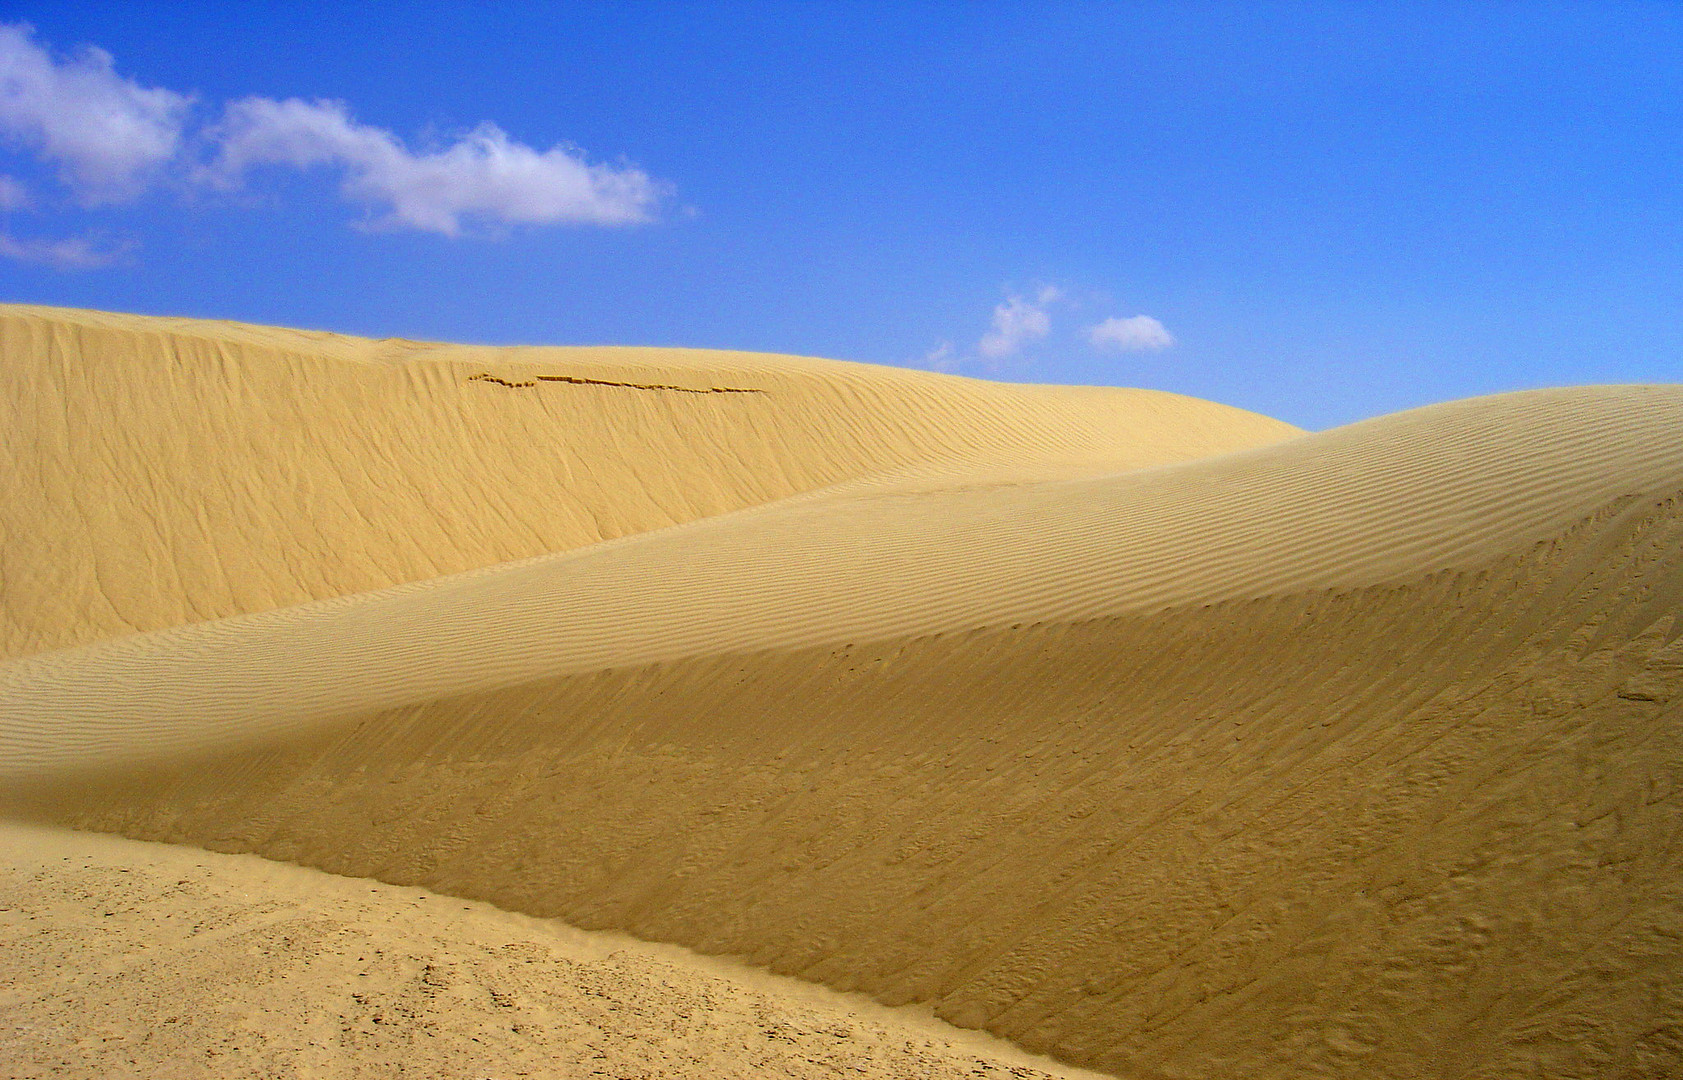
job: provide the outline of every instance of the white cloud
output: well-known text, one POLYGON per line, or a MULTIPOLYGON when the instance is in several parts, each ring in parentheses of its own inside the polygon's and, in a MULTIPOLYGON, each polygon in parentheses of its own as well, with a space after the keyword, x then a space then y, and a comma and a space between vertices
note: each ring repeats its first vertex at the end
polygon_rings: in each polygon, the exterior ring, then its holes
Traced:
POLYGON ((33 41, 33 30, 26 25, 0 25, 0 131, 60 165, 60 175, 85 204, 119 201, 141 194, 153 172, 178 154, 190 96, 163 89, 148 88, 116 74, 110 53, 90 46, 61 63, 33 41))
POLYGON ((1174 338, 1159 320, 1145 315, 1137 315, 1129 318, 1112 317, 1090 328, 1088 332, 1089 341, 1095 348, 1119 351, 1156 351, 1174 345, 1174 338))
POLYGON ((27 186, 9 175, 0 175, 0 212, 7 212, 26 208, 32 203, 27 186))
POLYGON ((0 258, 46 265, 59 270, 90 270, 112 265, 127 256, 133 248, 131 244, 100 245, 89 237, 73 237, 55 241, 39 240, 21 240, 0 232, 0 258))
POLYGON ((959 364, 959 360, 952 345, 949 341, 942 341, 922 357, 920 366, 930 370, 942 372, 955 372, 959 364))
POLYGON ((603 226, 649 222, 665 187, 638 169, 588 163, 579 152, 559 145, 542 152, 513 141, 495 125, 485 124, 441 150, 419 153, 409 150, 392 132, 352 121, 343 102, 249 98, 229 104, 225 119, 215 133, 221 152, 203 177, 226 186, 238 185, 252 165, 275 164, 303 168, 321 165, 344 167, 343 193, 349 198, 390 208, 382 224, 459 236, 467 222, 495 225, 582 223, 603 226))
POLYGON ((982 355, 996 360, 1014 354, 1029 342, 1046 337, 1050 331, 1050 319, 1046 308, 1061 298, 1061 291, 1050 285, 1040 287, 1032 301, 1016 294, 1009 296, 1006 301, 996 306, 992 318, 992 329, 979 340, 977 348, 982 355))
MULTIPOLYGON (((489 122, 441 147, 413 151, 391 131, 353 121, 344 103, 254 97, 228 104, 220 124, 197 131, 193 143, 207 148, 213 162, 192 172, 195 180, 227 188, 239 187, 252 168, 266 165, 302 169, 323 166, 340 170, 345 197, 376 207, 380 226, 424 230, 451 236, 512 226, 561 224, 622 225, 651 221, 669 187, 632 166, 590 163, 576 148, 558 145, 542 151, 515 141, 489 122)), ((35 41, 33 27, 0 24, 0 139, 57 167, 61 179, 84 205, 122 201, 142 194, 168 165, 184 164, 191 95, 145 86, 117 74, 110 54, 91 45, 68 57, 56 57, 35 41)), ((0 236, 0 256, 75 269, 105 264, 125 253, 84 240, 32 241, 0 236)), ((0 174, 0 213, 32 205, 31 191, 18 179, 0 174)))

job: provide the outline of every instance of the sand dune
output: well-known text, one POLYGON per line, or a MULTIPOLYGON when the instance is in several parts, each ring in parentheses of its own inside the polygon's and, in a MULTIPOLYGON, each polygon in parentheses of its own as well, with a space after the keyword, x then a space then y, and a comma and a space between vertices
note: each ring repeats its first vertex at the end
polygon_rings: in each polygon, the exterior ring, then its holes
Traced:
POLYGON ((1579 387, 1449 403, 1316 434, 1173 395, 1012 387, 809 360, 646 350, 475 350, 15 308, 2 324, 9 374, 32 402, 81 380, 86 448, 54 455, 32 433, 16 443, 35 471, 7 512, 7 615, 18 654, 0 670, 0 770, 11 812, 59 824, 282 859, 718 953, 995 1032, 1031 1049, 1126 1076, 1660 1076, 1683 1070, 1683 817, 1683 387, 1579 387), (302 475, 332 476, 343 514, 330 543, 302 475), (206 489, 240 486, 243 532, 206 518, 206 489), (284 450, 250 441, 292 408, 312 419, 284 450), (58 499, 82 488, 127 504, 106 524, 58 499), (238 558, 264 566, 250 591, 224 569, 238 558), (536 444, 546 452, 513 483, 508 463, 536 444), (33 513, 49 538, 16 541, 33 513), (387 485, 415 498, 366 503, 387 485), (206 535, 230 552, 199 562, 206 535), (41 600, 62 570, 63 601, 41 600))
POLYGON ((8 410, 0 447, 10 467, 0 479, 0 565, 6 566, 6 599, 0 607, 0 657, 64 647, 96 639, 339 596, 564 550, 718 514, 849 480, 895 472, 1085 473, 1179 460, 1295 435, 1290 425, 1196 399, 1145 391, 1008 386, 888 368, 743 353, 623 348, 497 349, 362 339, 231 324, 0 304, 0 386, 8 410), (750 388, 754 393, 688 393, 677 388, 750 388))

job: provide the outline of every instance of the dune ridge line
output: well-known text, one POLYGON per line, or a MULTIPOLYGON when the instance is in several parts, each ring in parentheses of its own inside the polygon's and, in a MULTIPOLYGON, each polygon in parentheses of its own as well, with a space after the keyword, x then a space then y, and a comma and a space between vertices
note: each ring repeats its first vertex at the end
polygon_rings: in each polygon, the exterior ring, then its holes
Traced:
POLYGON ((8 525, 6 607, 16 652, 0 669, 0 807, 33 820, 299 863, 721 954, 892 1004, 922 1003, 950 1022, 1121 1077, 1660 1076, 1683 1064, 1683 386, 1579 387, 1448 402, 1315 434, 1175 395, 997 385, 796 358, 651 350, 484 350, 32 309, 7 309, 0 332, 24 416, 55 454, 19 438, 16 522, 38 514, 54 549, 8 525), (593 379, 763 385, 723 407, 705 395, 625 395, 603 385, 559 395, 462 395, 465 372, 492 370, 515 382, 562 360, 593 379), (315 487, 253 479, 244 433, 258 419, 303 425, 285 452, 315 487), (243 476, 252 522, 204 562, 204 494, 243 476), (358 485, 359 468, 391 486, 440 470, 436 499, 388 499, 358 485), (79 484, 117 499, 113 518, 53 501, 79 484), (294 516, 341 508, 342 550, 294 516), (199 571, 241 559, 267 586, 199 571), (95 365, 132 370, 75 399, 95 365), (189 450, 235 444, 196 466, 189 450))

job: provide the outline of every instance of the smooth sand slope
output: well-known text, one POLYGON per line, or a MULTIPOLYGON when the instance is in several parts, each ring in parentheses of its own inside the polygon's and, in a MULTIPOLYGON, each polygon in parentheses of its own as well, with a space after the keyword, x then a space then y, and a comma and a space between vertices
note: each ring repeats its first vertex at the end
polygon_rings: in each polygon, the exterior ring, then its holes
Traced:
MULTIPOLYGON (((494 468, 458 463, 440 498, 345 517, 356 563, 387 575, 350 586, 293 493, 280 454, 173 472, 110 449, 141 436, 111 434, 84 456, 35 456, 52 483, 135 490, 151 530, 97 529, 39 495, 59 548, 90 553, 68 583, 125 597, 127 637, 98 602, 49 608, 11 581, 50 581, 55 557, 8 547, 6 608, 20 651, 77 642, 0 666, 0 767, 12 812, 79 827, 269 856, 724 954, 892 1003, 925 1002, 947 1019, 1122 1076, 1665 1076, 1683 1072, 1683 387, 1581 388, 1454 402, 1307 436, 1256 416, 1168 395, 1012 387, 788 358, 609 350, 478 351, 455 368, 450 347, 387 346, 264 330, 15 308, 5 330, 7 376, 48 402, 65 366, 97 371, 106 339, 123 345, 131 387, 200 349, 229 388, 260 367, 270 388, 158 395, 151 418, 203 408, 262 430, 260 411, 292 408, 302 384, 338 407, 288 451, 307 468, 415 480, 424 460, 484 462, 544 430, 578 477, 591 453, 620 454, 617 480, 581 497, 562 473, 514 486, 494 468), (279 582, 250 596, 193 562, 197 487, 245 478, 260 523, 224 541, 279 582), (428 538, 474 518, 476 501, 513 507, 484 532, 540 546, 458 546, 426 565, 428 538), (540 536, 545 509, 589 501, 625 528, 540 536), (163 568, 187 559, 182 584, 128 585, 101 562, 163 568), (683 396, 638 428, 611 397, 683 396), (384 387, 385 430, 351 407, 365 378, 384 387), (521 406, 571 394, 598 395, 588 404, 521 406), (689 476, 717 497, 683 502, 689 476)), ((211 421, 196 435, 150 433, 157 445, 216 447, 211 421)))

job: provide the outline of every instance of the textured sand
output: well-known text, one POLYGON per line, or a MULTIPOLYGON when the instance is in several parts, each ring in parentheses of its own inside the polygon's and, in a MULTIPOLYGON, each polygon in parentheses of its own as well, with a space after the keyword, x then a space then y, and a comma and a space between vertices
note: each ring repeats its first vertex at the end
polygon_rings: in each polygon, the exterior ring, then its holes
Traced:
POLYGON ((1212 403, 1151 391, 1016 386, 832 361, 724 352, 622 348, 484 348, 358 339, 242 325, 0 305, 0 388, 7 414, 0 432, 0 565, 6 569, 6 598, 0 609, 0 657, 327 598, 550 553, 714 515, 854 479, 892 474, 1075 475, 1184 459, 1266 442, 1297 433, 1289 425, 1212 403), (475 376, 488 374, 518 385, 546 375, 599 381, 511 386, 475 376), (751 393, 696 393, 643 387, 754 389, 751 393))
POLYGON ((1579 387, 1449 403, 1310 435, 1237 410, 1158 393, 1017 387, 793 358, 636 350, 491 350, 369 342, 256 328, 14 308, 0 322, 21 416, 12 454, 27 465, 5 505, 6 613, 16 659, 0 668, 0 774, 12 813, 61 824, 285 860, 725 955, 997 1033, 1030 1049, 1130 1077, 1668 1076, 1683 1065, 1683 387, 1579 387))
POLYGON ((339 877, 259 859, 95 836, 0 826, 0 1066, 8 1077, 190 1078, 303 1077, 831 1078, 839 1075, 1004 1080, 1098 1079, 923 1016, 615 934, 589 933, 426 892, 339 877))

